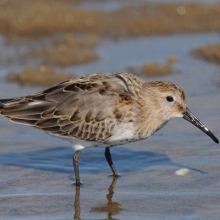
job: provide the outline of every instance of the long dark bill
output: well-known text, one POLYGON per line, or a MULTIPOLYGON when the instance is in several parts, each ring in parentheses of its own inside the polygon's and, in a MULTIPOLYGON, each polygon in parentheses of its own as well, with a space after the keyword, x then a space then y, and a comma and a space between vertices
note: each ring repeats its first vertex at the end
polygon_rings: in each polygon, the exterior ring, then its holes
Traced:
POLYGON ((205 133, 210 137, 212 138, 214 142, 219 143, 219 141, 213 134, 199 119, 187 108, 186 108, 183 113, 183 118, 188 121, 190 122, 201 130, 205 133))

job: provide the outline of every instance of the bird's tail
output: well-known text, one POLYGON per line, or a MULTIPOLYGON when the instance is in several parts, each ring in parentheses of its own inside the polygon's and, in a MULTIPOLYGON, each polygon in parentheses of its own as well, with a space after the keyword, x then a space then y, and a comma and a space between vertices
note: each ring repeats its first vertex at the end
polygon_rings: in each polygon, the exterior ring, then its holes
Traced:
POLYGON ((4 109, 4 106, 6 106, 10 104, 12 104, 19 101, 23 99, 23 97, 18 97, 18 98, 4 99, 0 99, 0 115, 1 113, 1 109, 4 109))
POLYGON ((10 118, 10 120, 14 122, 28 125, 32 125, 34 126, 37 121, 41 119, 41 114, 47 110, 47 109, 51 110, 52 104, 53 103, 45 101, 44 97, 40 96, 33 97, 25 96, 27 97, 22 97, 7 99, 0 99, 0 115, 10 118))
POLYGON ((11 121, 24 124, 31 125, 35 126, 36 122, 42 119, 52 119, 55 121, 59 119, 55 118, 55 120, 53 113, 55 110, 58 101, 64 99, 68 98, 71 94, 63 91, 66 85, 70 84, 70 82, 63 82, 41 92, 26 96, 14 98, 6 99, 0 99, 0 115, 10 118, 11 121))

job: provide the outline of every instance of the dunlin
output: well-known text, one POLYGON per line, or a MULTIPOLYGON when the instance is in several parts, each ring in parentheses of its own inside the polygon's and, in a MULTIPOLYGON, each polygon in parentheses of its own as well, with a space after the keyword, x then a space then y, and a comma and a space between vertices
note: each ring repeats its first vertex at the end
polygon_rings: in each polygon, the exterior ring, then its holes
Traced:
POLYGON ((50 134, 70 141, 73 147, 76 151, 73 157, 73 163, 75 171, 75 175, 76 185, 80 185, 80 180, 78 166, 78 160, 82 149, 92 147, 105 147, 105 156, 109 164, 114 176, 119 176, 113 164, 110 152, 110 147, 146 139, 160 129, 172 118, 180 117, 185 119, 193 124, 204 132, 209 136, 217 143, 219 143, 218 139, 211 132, 187 107, 184 89, 174 83, 166 81, 145 82, 138 77, 127 73, 117 73, 101 73, 93 74, 61 83, 43 91, 32 95, 9 99, 0 100, 0 114, 9 118, 13 122, 24 124, 36 127, 50 134))

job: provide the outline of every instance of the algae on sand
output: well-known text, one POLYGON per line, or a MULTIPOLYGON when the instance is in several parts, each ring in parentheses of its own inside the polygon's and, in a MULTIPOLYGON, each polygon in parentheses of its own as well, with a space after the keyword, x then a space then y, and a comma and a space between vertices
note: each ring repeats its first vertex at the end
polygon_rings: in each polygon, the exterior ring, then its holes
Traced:
POLYGON ((52 67, 43 65, 38 69, 34 69, 36 68, 30 67, 26 68, 24 71, 19 73, 11 72, 7 74, 7 79, 12 82, 17 82, 22 86, 31 86, 48 87, 52 86, 57 83, 73 78, 77 78, 77 75, 75 74, 68 74, 63 72, 57 73, 52 67))
POLYGON ((207 60, 208 61, 218 64, 220 64, 220 43, 216 43, 218 44, 209 44, 205 46, 201 47, 200 47, 196 49, 191 50, 191 52, 197 56, 201 57, 207 60))
POLYGON ((16 1, 5 1, 5 4, 0 4, 0 31, 3 35, 15 37, 29 37, 46 36, 50 34, 70 31, 77 33, 94 33, 100 36, 106 37, 137 36, 146 36, 156 34, 195 33, 201 32, 220 31, 219 21, 220 19, 220 3, 209 5, 194 3, 183 4, 175 3, 164 4, 164 3, 125 7, 111 12, 105 12, 96 10, 90 11, 74 6, 73 2, 60 0, 53 1, 37 0, 20 0, 16 1))

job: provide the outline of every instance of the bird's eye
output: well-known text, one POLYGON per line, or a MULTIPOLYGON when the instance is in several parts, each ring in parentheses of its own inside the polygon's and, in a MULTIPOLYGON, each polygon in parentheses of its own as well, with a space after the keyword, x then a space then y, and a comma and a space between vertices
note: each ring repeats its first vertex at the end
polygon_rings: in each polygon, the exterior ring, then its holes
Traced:
POLYGON ((166 99, 169 103, 170 102, 174 101, 172 96, 167 96, 166 99))

